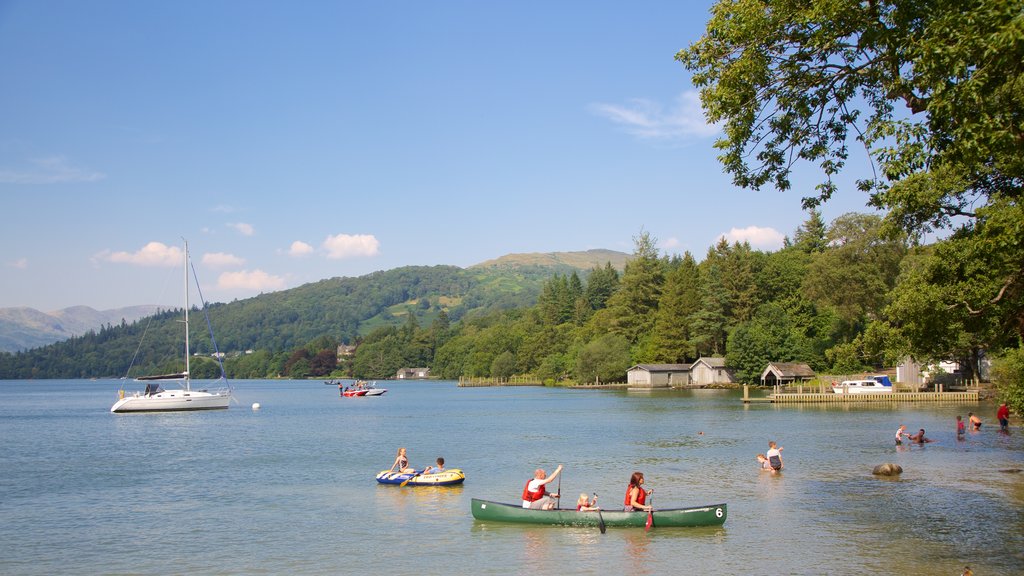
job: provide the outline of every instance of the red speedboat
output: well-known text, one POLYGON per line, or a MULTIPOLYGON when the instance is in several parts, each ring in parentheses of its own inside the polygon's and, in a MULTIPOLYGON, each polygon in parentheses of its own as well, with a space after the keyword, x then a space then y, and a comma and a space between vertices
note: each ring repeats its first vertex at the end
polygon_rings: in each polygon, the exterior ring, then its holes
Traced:
POLYGON ((357 389, 348 389, 342 391, 342 396, 347 397, 359 396, 363 396, 367 394, 368 390, 364 389, 361 390, 357 389))

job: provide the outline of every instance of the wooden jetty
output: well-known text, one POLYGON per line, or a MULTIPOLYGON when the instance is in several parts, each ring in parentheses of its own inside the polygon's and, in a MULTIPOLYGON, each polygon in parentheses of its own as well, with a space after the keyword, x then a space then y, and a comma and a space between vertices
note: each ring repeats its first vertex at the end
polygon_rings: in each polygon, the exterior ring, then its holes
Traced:
POLYGON ((484 387, 507 386, 543 386, 543 383, 536 378, 531 376, 516 376, 509 378, 473 377, 460 376, 458 383, 458 387, 484 387))
POLYGON ((979 390, 974 390, 946 392, 939 386, 936 391, 927 392, 913 391, 899 391, 884 393, 839 394, 832 392, 784 392, 779 389, 765 397, 752 398, 749 393, 749 385, 744 385, 743 403, 856 403, 931 402, 979 402, 979 390))

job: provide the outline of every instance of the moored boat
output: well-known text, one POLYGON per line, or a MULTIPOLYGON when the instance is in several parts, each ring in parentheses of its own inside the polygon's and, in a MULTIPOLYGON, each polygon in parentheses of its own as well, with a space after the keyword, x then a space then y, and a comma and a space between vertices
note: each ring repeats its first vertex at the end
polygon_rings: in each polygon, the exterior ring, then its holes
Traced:
MULTIPOLYGON (((602 520, 605 526, 628 527, 646 527, 648 513, 640 511, 601 510, 600 515, 596 512, 582 512, 572 509, 541 510, 524 508, 517 504, 508 504, 472 498, 471 503, 472 515, 476 520, 486 521, 556 525, 599 526, 602 520)), ((652 527, 685 527, 718 526, 724 524, 727 516, 727 504, 721 504, 687 508, 655 509, 652 513, 652 527)))
POLYGON ((401 485, 404 483, 410 486, 449 486, 461 484, 465 481, 465 475, 461 469, 455 468, 447 469, 439 473, 422 474, 418 472, 408 473, 399 473, 388 470, 381 471, 376 477, 377 482, 383 484, 390 484, 401 485))
MULTIPOLYGON (((189 274, 190 258, 187 241, 184 246, 184 315, 183 319, 184 335, 184 371, 171 374, 138 377, 138 381, 176 380, 181 382, 181 387, 177 389, 164 390, 159 383, 147 383, 144 392, 127 392, 123 386, 119 391, 119 397, 109 411, 116 413, 214 410, 228 408, 231 397, 231 389, 224 370, 222 357, 216 347, 216 342, 213 338, 212 327, 207 319, 211 342, 215 350, 221 377, 216 382, 221 387, 213 393, 205 389, 192 390, 190 368, 189 313, 189 274)), ((202 311, 206 313, 205 301, 202 311)))
POLYGON ((832 385, 833 392, 837 394, 842 394, 846 393, 851 394, 891 393, 893 389, 891 382, 888 376, 883 375, 863 379, 842 381, 841 383, 832 385))

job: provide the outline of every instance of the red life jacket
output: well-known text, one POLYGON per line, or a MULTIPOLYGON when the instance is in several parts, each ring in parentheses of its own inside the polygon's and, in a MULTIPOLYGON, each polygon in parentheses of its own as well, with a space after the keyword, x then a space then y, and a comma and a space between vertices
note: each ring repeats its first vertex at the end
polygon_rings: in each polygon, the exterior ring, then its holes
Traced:
MULTIPOLYGON (((646 495, 646 491, 637 485, 638 491, 637 502, 641 505, 645 504, 646 495)), ((625 495, 624 502, 624 506, 631 506, 632 502, 631 503, 630 492, 635 486, 631 485, 627 487, 625 495)))
POLYGON ((522 499, 526 501, 533 502, 538 500, 544 497, 546 492, 545 485, 541 485, 538 491, 534 492, 529 492, 529 484, 535 479, 529 479, 524 488, 522 494, 522 499))

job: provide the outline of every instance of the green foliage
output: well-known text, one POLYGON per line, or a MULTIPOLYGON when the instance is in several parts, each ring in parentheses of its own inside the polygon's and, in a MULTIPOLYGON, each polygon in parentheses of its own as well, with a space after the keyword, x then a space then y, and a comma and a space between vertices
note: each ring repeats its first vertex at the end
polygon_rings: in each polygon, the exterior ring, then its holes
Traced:
MULTIPOLYGON (((822 179, 814 196, 803 199, 812 208, 838 190, 834 179, 845 167, 851 146, 863 147, 870 154, 872 176, 858 181, 860 190, 870 193, 870 204, 886 212, 881 234, 901 243, 936 229, 948 231, 897 285, 885 312, 900 246, 869 244, 870 252, 825 249, 813 263, 805 288, 810 297, 833 305, 845 324, 842 342, 850 344, 871 320, 888 320, 896 337, 886 339, 918 356, 979 358, 979 350, 1017 349, 1024 331, 1024 215, 1022 205, 1024 118, 1024 24, 1024 0, 978 0, 966 3, 932 0, 875 1, 723 0, 715 4, 704 36, 676 56, 694 75, 708 119, 723 125, 720 162, 738 185, 756 190, 768 184, 786 191, 796 162, 813 163, 822 179), (858 276, 856 286, 846 273, 856 269, 858 262, 879 268, 858 276)), ((806 253, 819 250, 813 221, 796 237, 806 253)), ((833 354, 846 359, 855 356, 837 349, 833 354)))
POLYGON ((745 383, 755 384, 759 382, 761 374, 770 361, 787 362, 791 361, 808 362, 813 355, 813 346, 791 319, 783 307, 777 304, 764 304, 751 321, 740 325, 730 333, 727 345, 726 364, 735 371, 737 381, 745 383))
POLYGON ((604 382, 614 382, 624 380, 626 372, 631 365, 629 343, 624 336, 614 334, 607 334, 587 344, 581 349, 576 361, 576 379, 581 382, 593 382, 597 380, 604 382))
POLYGON ((698 311, 700 303, 700 279, 696 263, 691 255, 687 252, 681 261, 668 273, 656 315, 651 343, 651 361, 659 363, 680 363, 696 358, 696 345, 693 339, 694 333, 692 316, 698 311))
POLYGON ((664 280, 665 264, 659 257, 655 245, 655 241, 647 232, 643 232, 635 239, 635 249, 632 260, 626 266, 618 290, 609 297, 607 304, 612 332, 624 336, 629 343, 637 342, 643 334, 649 332, 653 325, 664 280))
POLYGON ((501 379, 507 379, 516 373, 516 365, 515 356, 509 351, 504 351, 496 356, 492 362, 490 372, 490 376, 501 379))
POLYGON ((1004 354, 993 361, 992 378, 998 387, 1000 400, 1004 401, 1013 412, 1019 415, 1024 415, 1024 349, 1019 347, 1007 350, 1004 354))

